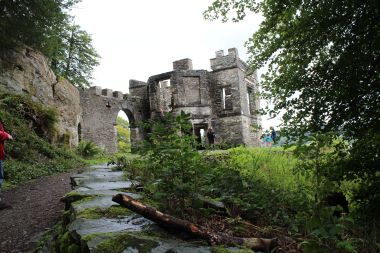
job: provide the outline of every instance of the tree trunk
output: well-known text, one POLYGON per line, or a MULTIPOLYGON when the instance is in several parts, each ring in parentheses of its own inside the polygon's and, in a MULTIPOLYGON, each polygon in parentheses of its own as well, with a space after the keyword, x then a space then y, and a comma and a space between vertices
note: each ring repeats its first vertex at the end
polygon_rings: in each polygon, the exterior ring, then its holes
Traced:
POLYGON ((268 252, 272 249, 277 246, 277 239, 251 238, 244 238, 229 236, 229 235, 208 230, 208 229, 185 220, 180 219, 161 212, 152 207, 145 205, 138 201, 124 194, 117 194, 111 199, 115 202, 141 215, 146 218, 155 222, 162 227, 172 229, 179 231, 184 231, 195 237, 205 239, 212 245, 218 244, 233 245, 242 245, 256 251, 264 251, 268 252))

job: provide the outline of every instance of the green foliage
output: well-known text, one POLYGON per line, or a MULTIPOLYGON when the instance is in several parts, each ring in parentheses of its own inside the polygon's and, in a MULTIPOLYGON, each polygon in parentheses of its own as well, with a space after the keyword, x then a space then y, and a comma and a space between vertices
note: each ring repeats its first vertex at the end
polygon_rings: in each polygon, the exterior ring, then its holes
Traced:
POLYGON ((90 83, 92 70, 98 63, 98 55, 93 48, 90 35, 75 25, 71 25, 72 19, 68 12, 79 0, 52 0, 30 1, 18 1, 4 0, 2 3, 2 11, 0 14, 0 47, 6 49, 14 48, 20 46, 26 45, 31 47, 40 51, 50 59, 52 67, 58 76, 62 76, 78 87, 88 87, 90 83))
POLYGON ((14 140, 10 140, 6 142, 5 149, 6 154, 5 171, 6 187, 12 185, 28 180, 58 172, 62 172, 81 164, 81 160, 74 154, 70 151, 63 148, 59 148, 49 143, 48 137, 55 135, 55 125, 57 117, 56 111, 50 108, 42 106, 41 104, 33 102, 30 97, 5 93, 0 92, 0 117, 4 123, 5 130, 13 136, 14 140))
MULTIPOLYGON (((297 170, 308 177, 314 190, 314 202, 311 210, 305 210, 298 213, 297 221, 300 223, 299 228, 304 229, 307 236, 306 240, 301 244, 305 252, 356 252, 352 244, 349 233, 349 227, 354 220, 345 216, 338 219, 335 213, 342 207, 334 206, 326 206, 325 201, 330 192, 341 192, 342 190, 339 186, 339 181, 334 181, 333 175, 337 173, 338 167, 342 160, 347 159, 347 153, 348 145, 334 133, 328 133, 326 134, 315 134, 308 136, 308 140, 307 144, 298 146, 295 151, 298 158, 297 170)), ((346 191, 353 190, 346 187, 346 191)))
POLYGON ((121 153, 126 153, 131 151, 130 137, 129 122, 120 117, 117 117, 116 123, 117 123, 116 127, 117 133, 118 151, 121 153))
POLYGON ((85 158, 90 158, 95 156, 101 152, 100 148, 93 142, 91 141, 82 141, 78 144, 77 149, 77 153, 81 156, 85 158))
POLYGON ((145 177, 146 170, 144 167, 144 161, 140 159, 139 160, 140 156, 136 154, 126 153, 121 153, 114 155, 108 162, 108 164, 111 164, 116 165, 117 168, 124 171, 125 175, 128 180, 131 180, 132 184, 136 182, 138 180, 143 180, 145 177))
POLYGON ((209 170, 203 186, 201 187, 204 195, 219 199, 227 204, 230 215, 235 216, 240 216, 255 223, 264 225, 269 224, 283 226, 291 226, 297 212, 309 207, 312 196, 311 186, 307 179, 303 176, 293 174, 296 162, 291 153, 286 152, 281 149, 272 149, 246 148, 240 147, 238 148, 230 149, 228 153, 213 154, 206 156, 207 166, 209 170))
POLYGON ((59 33, 61 30, 61 26, 69 21, 69 17, 66 11, 79 1, 77 0, 59 0, 55 1, 51 0, 35 1, 14 1, 6 0, 2 2, 2 11, 0 15, 0 32, 0 42, 1 48, 13 47, 19 43, 25 44, 42 51, 44 53, 50 57, 57 47, 61 46, 61 42, 59 37, 59 33))
POLYGON ((149 136, 149 140, 145 142, 143 146, 140 150, 140 154, 145 156, 145 165, 149 173, 145 175, 145 189, 151 193, 153 198, 162 204, 165 209, 182 215, 186 208, 196 196, 199 191, 198 183, 198 179, 202 178, 201 174, 204 173, 204 167, 201 161, 201 156, 193 147, 194 140, 192 135, 188 134, 192 127, 189 120, 189 114, 182 113, 177 116, 167 113, 159 120, 149 122, 146 126, 150 128, 151 132, 149 136))
MULTIPOLYGON (((20 120, 26 122, 32 126, 32 130, 41 136, 45 135, 49 135, 53 134, 55 125, 58 119, 57 113, 54 109, 35 102, 29 96, 6 93, 0 92, 0 108, 8 113, 13 115, 18 118, 15 120, 20 120)), ((2 118, 7 116, 2 113, 0 116, 2 118)), ((21 122, 17 123, 14 124, 21 124, 21 122)))
POLYGON ((64 77, 73 84, 82 88, 89 87, 92 78, 91 74, 95 66, 99 64, 98 60, 99 56, 92 45, 92 37, 85 31, 81 30, 79 26, 77 25, 66 24, 61 34, 61 38, 63 43, 61 48, 55 52, 54 58, 52 58, 52 69, 58 74, 64 77))
POLYGON ((301 213, 298 219, 304 223, 307 234, 306 238, 300 245, 305 253, 341 252, 352 253, 357 252, 353 246, 353 242, 349 233, 348 232, 348 228, 352 226, 353 220, 346 217, 338 218, 333 215, 336 210, 336 207, 325 207, 318 209, 318 212, 311 216, 306 215, 303 218, 301 213))
POLYGON ((235 21, 243 19, 247 10, 259 12, 265 17, 259 29, 249 40, 246 45, 250 54, 250 67, 252 71, 266 65, 269 69, 262 77, 261 85, 263 98, 270 100, 273 106, 264 110, 274 117, 283 111, 284 133, 289 140, 297 140, 302 146, 311 134, 336 132, 348 145, 340 151, 346 154, 344 158, 334 153, 324 156, 321 164, 316 164, 313 158, 302 167, 307 170, 311 166, 326 172, 326 177, 319 177, 329 184, 342 183, 347 180, 355 183, 357 187, 352 196, 352 205, 356 207, 355 218, 363 233, 362 237, 368 242, 369 251, 374 251, 379 242, 377 234, 380 228, 379 211, 380 196, 377 189, 380 185, 380 126, 379 122, 380 114, 379 106, 380 80, 379 56, 380 46, 380 6, 377 1, 368 0, 326 1, 295 1, 215 0, 204 15, 209 19, 222 18, 226 21, 232 12, 236 12, 235 21))

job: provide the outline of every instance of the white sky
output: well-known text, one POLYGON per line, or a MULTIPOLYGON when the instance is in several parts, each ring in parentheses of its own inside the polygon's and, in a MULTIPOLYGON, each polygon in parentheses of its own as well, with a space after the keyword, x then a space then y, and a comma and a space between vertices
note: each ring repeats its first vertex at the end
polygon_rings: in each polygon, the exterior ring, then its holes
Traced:
MULTIPOLYGON (((244 44, 257 28, 263 17, 256 15, 249 15, 245 20, 238 23, 223 23, 219 20, 211 22, 203 19, 202 13, 213 0, 140 0, 136 1, 118 0, 83 0, 71 11, 75 18, 75 23, 92 35, 94 47, 101 56, 100 63, 93 73, 94 79, 93 84, 99 86, 127 93, 129 80, 134 79, 145 81, 151 76, 172 70, 172 62, 179 59, 188 58, 192 59, 194 69, 205 69, 210 70, 210 63, 209 59, 214 58, 216 51, 224 49, 227 54, 227 49, 234 47, 238 49, 240 58, 244 60, 248 59, 244 44)), ((269 122, 264 118, 262 127, 267 128, 272 124, 276 126, 277 122, 269 122)))

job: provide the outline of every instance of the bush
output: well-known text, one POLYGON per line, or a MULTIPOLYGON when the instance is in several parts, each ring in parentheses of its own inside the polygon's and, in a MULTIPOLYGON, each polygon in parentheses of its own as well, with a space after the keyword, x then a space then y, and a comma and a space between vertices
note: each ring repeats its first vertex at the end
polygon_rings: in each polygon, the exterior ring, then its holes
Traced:
POLYGON ((101 152, 100 148, 93 142, 91 141, 81 141, 78 145, 77 149, 77 153, 83 157, 85 158, 89 158, 93 157, 101 152))

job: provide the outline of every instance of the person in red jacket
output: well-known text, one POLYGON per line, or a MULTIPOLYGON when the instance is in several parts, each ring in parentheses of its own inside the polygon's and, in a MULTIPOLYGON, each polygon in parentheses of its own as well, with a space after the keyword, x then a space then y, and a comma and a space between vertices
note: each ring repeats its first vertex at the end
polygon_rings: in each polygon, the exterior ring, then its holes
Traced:
MULTIPOLYGON (((5 140, 12 139, 14 138, 9 134, 6 132, 5 132, 2 121, 0 119, 0 190, 1 192, 1 187, 4 181, 4 177, 3 162, 5 158, 4 144, 5 140)), ((7 204, 2 201, 0 196, 0 210, 11 207, 7 204)))

